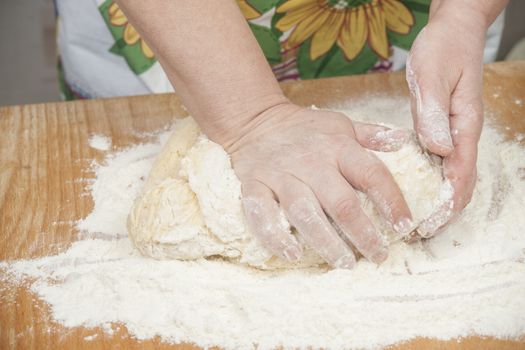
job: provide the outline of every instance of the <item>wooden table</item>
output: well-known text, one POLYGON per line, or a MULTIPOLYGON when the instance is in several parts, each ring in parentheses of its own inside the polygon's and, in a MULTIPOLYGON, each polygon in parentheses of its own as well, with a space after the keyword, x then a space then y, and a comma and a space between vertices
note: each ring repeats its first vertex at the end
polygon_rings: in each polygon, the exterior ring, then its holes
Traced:
MULTIPOLYGON (((86 172, 92 159, 100 159, 104 154, 89 147, 88 140, 91 134, 102 134, 110 136, 115 146, 121 148, 143 140, 139 133, 157 130, 171 123, 173 118, 187 115, 175 94, 155 95, 7 107, 0 110, 0 261, 53 255, 65 250, 78 235, 70 222, 84 217, 92 210, 93 202, 89 196, 81 196, 85 184, 73 181, 79 178, 94 175, 86 172)), ((51 320, 48 307, 29 292, 27 286, 12 285, 0 279, 0 349, 166 349, 170 348, 189 349, 194 347, 186 345, 175 346, 162 343, 159 339, 140 342, 130 338, 124 326, 111 337, 100 330, 96 340, 86 342, 83 337, 94 333, 81 328, 66 329, 51 320)), ((330 106, 349 99, 375 94, 399 95, 405 97, 408 93, 402 72, 308 81, 282 85, 286 94, 297 103, 305 105, 330 106)), ((525 133, 525 61, 492 64, 485 67, 484 94, 486 108, 495 122, 509 138, 518 133, 525 133)), ((401 349, 480 349, 525 349, 525 339, 511 341, 474 337, 459 340, 441 341, 420 338, 391 347, 401 349)))

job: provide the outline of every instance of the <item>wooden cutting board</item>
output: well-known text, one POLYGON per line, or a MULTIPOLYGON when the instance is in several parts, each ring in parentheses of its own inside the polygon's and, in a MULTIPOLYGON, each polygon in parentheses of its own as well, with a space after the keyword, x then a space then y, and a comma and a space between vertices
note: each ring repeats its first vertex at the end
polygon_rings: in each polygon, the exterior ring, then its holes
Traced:
MULTIPOLYGON (((0 261, 53 255, 63 251, 77 238, 77 233, 70 222, 83 218, 92 210, 93 202, 89 196, 82 196, 85 184, 74 180, 94 176, 88 171, 92 159, 102 160, 104 154, 89 147, 88 140, 91 134, 101 134, 109 136, 117 148, 123 148, 144 140, 143 133, 158 130, 170 124, 174 118, 187 115, 175 94, 155 95, 7 107, 0 110, 0 261)), ((129 337, 125 327, 111 336, 98 331, 98 338, 86 342, 83 337, 93 334, 93 330, 86 331, 82 327, 67 329, 51 321, 48 307, 29 292, 27 286, 13 285, 0 280, 0 349, 181 349, 194 349, 188 345, 167 345, 156 339, 139 342, 129 337)), ((320 107, 340 105, 346 101, 379 94, 403 98, 408 94, 403 73, 375 74, 283 84, 284 91, 294 102, 304 105, 314 104, 320 107)), ((525 132, 525 60, 487 65, 484 72, 484 96, 486 109, 491 120, 509 137, 525 132)), ((525 349, 525 336, 520 340, 500 340, 489 338, 471 337, 449 341, 442 341, 420 338, 391 347, 397 349, 495 349, 525 349)))

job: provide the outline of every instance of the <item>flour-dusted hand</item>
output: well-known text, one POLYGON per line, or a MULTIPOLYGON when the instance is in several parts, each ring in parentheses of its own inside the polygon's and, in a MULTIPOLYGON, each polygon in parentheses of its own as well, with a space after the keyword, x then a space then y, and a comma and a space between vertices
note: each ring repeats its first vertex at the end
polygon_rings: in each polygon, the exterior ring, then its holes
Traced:
POLYGON ((388 255, 387 243, 363 211, 355 189, 365 192, 397 232, 405 235, 411 228, 411 214, 398 186, 384 164, 363 147, 378 150, 393 150, 400 147, 406 135, 400 131, 390 131, 384 127, 353 123, 343 114, 327 111, 306 109, 290 104, 282 104, 274 107, 258 117, 251 129, 225 148, 230 153, 234 169, 242 184, 244 208, 249 227, 262 243, 276 255, 292 261, 299 259, 302 252, 300 243, 285 230, 286 225, 281 225, 282 220, 280 206, 289 222, 296 228, 301 239, 333 267, 351 268, 356 260, 351 245, 367 258, 376 263, 384 261, 388 255), (342 232, 344 237, 339 236, 329 217, 342 232))
POLYGON ((296 261, 301 255, 300 243, 285 231, 278 202, 289 222, 297 229, 301 238, 332 266, 351 267, 356 261, 350 245, 354 246, 366 257, 375 262, 382 262, 388 255, 386 243, 362 210, 355 189, 365 192, 400 234, 412 229, 410 212, 392 176, 381 162, 363 147, 360 142, 372 148, 388 150, 391 146, 384 144, 384 138, 395 137, 397 133, 364 125, 353 125, 349 119, 338 113, 308 110, 292 105, 284 95, 248 24, 235 1, 179 1, 159 0, 152 4, 137 0, 118 0, 121 9, 153 51, 186 107, 209 139, 223 146, 231 156, 235 172, 241 180, 247 220, 254 234, 276 255, 296 261), (344 239, 340 237, 330 222, 328 215, 343 232, 344 239))
POLYGON ((429 151, 444 158, 443 163, 444 176, 447 180, 443 189, 443 197, 447 199, 435 211, 418 229, 419 233, 425 237, 431 236, 470 202, 476 180, 477 144, 479 140, 483 122, 482 85, 482 64, 486 30, 504 6, 506 1, 483 2, 466 0, 458 1, 441 0, 432 2, 429 23, 419 34, 413 45, 407 61, 407 80, 411 94, 412 113, 415 127, 421 145, 429 151))

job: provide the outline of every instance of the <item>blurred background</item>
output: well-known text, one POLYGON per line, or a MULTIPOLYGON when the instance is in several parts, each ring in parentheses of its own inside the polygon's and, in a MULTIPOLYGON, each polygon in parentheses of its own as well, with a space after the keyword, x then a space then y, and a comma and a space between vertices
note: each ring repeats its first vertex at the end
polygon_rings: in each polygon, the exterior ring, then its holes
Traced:
MULTIPOLYGON (((0 50, 0 106, 19 104, 55 101, 60 100, 56 67, 55 16, 52 0, 16 0, 12 1, 0 0, 0 42, 3 46, 0 50)), ((518 58, 525 59, 525 25, 525 0, 511 0, 506 11, 506 21, 498 56, 498 60, 518 58)))

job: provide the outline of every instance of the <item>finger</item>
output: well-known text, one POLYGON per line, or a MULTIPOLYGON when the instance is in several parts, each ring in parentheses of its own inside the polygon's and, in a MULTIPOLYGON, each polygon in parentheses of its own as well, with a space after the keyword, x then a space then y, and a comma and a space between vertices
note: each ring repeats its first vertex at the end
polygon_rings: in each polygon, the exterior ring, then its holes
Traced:
POLYGON ((242 201, 247 224, 250 230, 259 240, 264 247, 271 251, 274 255, 292 262, 299 260, 302 254, 302 248, 300 244, 290 232, 290 228, 287 222, 284 220, 278 205, 273 196, 272 191, 268 189, 265 185, 256 181, 243 184, 243 197, 242 201))
POLYGON ((483 114, 482 102, 478 94, 472 98, 461 96, 462 86, 458 85, 458 91, 452 100, 452 109, 451 128, 454 145, 454 152, 443 159, 443 171, 446 181, 440 193, 440 202, 436 209, 430 217, 421 223, 418 232, 424 237, 431 237, 445 225, 470 202, 477 178, 476 164, 477 156, 477 145, 481 133, 483 114), (471 104, 465 101, 472 101, 471 104))
POLYGON ((427 238, 432 236, 443 226, 453 218, 454 214, 454 203, 453 198, 454 190, 450 181, 445 181, 440 191, 439 200, 435 210, 433 212, 429 217, 421 222, 417 229, 420 236, 427 238))
POLYGON ((454 152, 443 160, 443 170, 445 181, 441 189, 439 197, 439 202, 436 208, 429 218, 423 221, 418 228, 418 233, 422 236, 426 238, 433 236, 459 212, 461 211, 470 200, 476 180, 477 136, 464 133, 455 144, 454 152))
POLYGON ((384 152, 397 151, 408 141, 409 135, 403 130, 399 129, 395 130, 384 126, 365 123, 353 122, 354 129, 358 142, 364 147, 376 151, 384 152))
POLYGON ((476 176, 476 168, 474 168, 472 177, 466 182, 459 181, 453 182, 448 179, 445 180, 440 192, 438 205, 430 217, 424 220, 417 229, 417 231, 423 238, 428 238, 433 236, 456 216, 470 200, 474 188, 476 176), (457 194, 462 193, 461 196, 457 194))
POLYGON ((358 251, 364 256, 371 261, 378 264, 384 261, 388 256, 388 249, 385 237, 378 233, 374 226, 361 207, 361 203, 356 193, 343 176, 335 169, 318 174, 308 182, 311 185, 314 192, 324 209, 358 251), (331 186, 326 186, 327 182, 331 186))
POLYGON ((287 180, 283 179, 275 184, 276 191, 281 205, 290 223, 294 226, 305 243, 319 254, 327 263, 336 268, 352 268, 356 262, 353 252, 338 234, 328 220, 312 191, 303 183, 299 180, 290 176, 287 180))
MULTIPOLYGON (((476 131, 477 127, 472 125, 470 131, 462 127, 454 128, 455 132, 455 148, 453 153, 449 156, 444 158, 443 163, 443 167, 444 177, 450 181, 454 190, 453 200, 455 204, 454 209, 459 212, 467 205, 471 198, 476 180, 477 145, 479 138, 479 133, 476 131)), ((465 123, 465 120, 458 120, 457 124, 465 123)), ((464 116, 459 116, 455 118, 464 118, 464 116)))
POLYGON ((399 187, 391 174, 384 164, 376 157, 372 153, 362 149, 359 145, 350 145, 346 149, 339 157, 339 166, 343 175, 354 187, 363 192, 371 199, 375 206, 382 215, 391 225, 394 230, 401 236, 407 235, 414 228, 413 226, 411 213, 399 187))
POLYGON ((451 129, 455 150, 450 156, 445 158, 443 164, 445 177, 450 180, 455 190, 454 202, 458 204, 454 207, 460 212, 469 202, 476 182, 476 174, 477 148, 483 124, 483 104, 481 96, 481 88, 482 84, 481 73, 475 70, 464 72, 463 79, 459 82, 451 101, 451 129))
POLYGON ((476 173, 477 141, 470 140, 462 140, 455 145, 454 152, 443 160, 443 169, 445 181, 440 191, 438 204, 432 214, 420 224, 417 230, 421 236, 427 238, 433 236, 459 212, 464 208, 466 204, 470 201, 476 180, 476 173))
POLYGON ((453 145, 450 128, 449 116, 451 89, 447 82, 441 78, 442 74, 431 65, 426 65, 422 67, 413 67, 411 56, 408 57, 406 69, 406 78, 411 95, 412 114, 415 128, 418 138, 423 147, 435 154, 442 156, 447 156, 453 151, 453 145))

